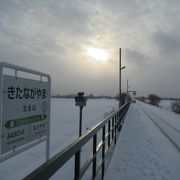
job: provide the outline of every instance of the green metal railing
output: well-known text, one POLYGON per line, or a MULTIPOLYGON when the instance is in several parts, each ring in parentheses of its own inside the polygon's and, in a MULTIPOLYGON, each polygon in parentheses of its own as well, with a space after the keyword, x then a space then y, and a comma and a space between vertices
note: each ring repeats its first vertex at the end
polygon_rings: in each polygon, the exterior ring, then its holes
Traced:
MULTIPOLYGON (((81 179, 91 164, 92 164, 92 179, 94 179, 100 174, 102 180, 104 178, 105 170, 107 166, 108 162, 106 162, 106 158, 108 154, 112 154, 111 147, 116 146, 117 138, 121 130, 124 120, 126 114, 129 108, 130 102, 128 102, 116 111, 111 114, 84 134, 79 138, 45 163, 24 178, 26 180, 32 179, 35 180, 43 179, 44 180, 48 179, 60 169, 71 157, 75 156, 74 180, 78 180, 81 179), (84 145, 91 140, 93 139, 92 153, 88 160, 81 166, 80 161, 81 154, 81 150, 84 145), (102 131, 101 141, 97 145, 97 132, 102 131), (101 160, 97 162, 97 156, 101 149, 101 160)), ((61 177, 58 178, 61 179, 61 177)))

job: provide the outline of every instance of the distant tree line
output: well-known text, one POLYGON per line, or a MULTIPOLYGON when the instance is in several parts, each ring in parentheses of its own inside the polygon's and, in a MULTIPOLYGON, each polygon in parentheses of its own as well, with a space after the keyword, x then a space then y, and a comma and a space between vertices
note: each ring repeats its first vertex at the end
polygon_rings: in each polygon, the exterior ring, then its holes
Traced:
POLYGON ((176 113, 180 114, 180 99, 174 98, 167 98, 163 97, 165 98, 160 98, 159 96, 154 94, 150 94, 147 98, 142 96, 137 98, 138 100, 144 102, 148 103, 152 105, 159 106, 160 101, 163 100, 169 100, 173 101, 171 105, 171 110, 176 113))
POLYGON ((162 99, 158 96, 159 95, 151 94, 148 96, 149 102, 151 105, 159 106, 160 100, 162 99))
POLYGON ((178 114, 180 114, 180 98, 179 100, 175 100, 172 104, 171 107, 172 111, 178 114))
MULTIPOLYGON (((88 99, 114 99, 115 97, 103 95, 96 96, 92 94, 90 94, 86 96, 88 99)), ((51 98, 75 98, 76 94, 62 95, 58 95, 60 94, 56 95, 52 95, 51 98)))
POLYGON ((62 95, 56 94, 58 95, 52 95, 51 98, 75 98, 75 95, 73 94, 66 95, 62 95))

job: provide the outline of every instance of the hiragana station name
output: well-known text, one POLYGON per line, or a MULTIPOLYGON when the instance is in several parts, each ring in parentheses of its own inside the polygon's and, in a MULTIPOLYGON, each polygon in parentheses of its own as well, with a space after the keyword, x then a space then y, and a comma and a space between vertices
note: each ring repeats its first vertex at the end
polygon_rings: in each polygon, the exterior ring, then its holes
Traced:
POLYGON ((9 86, 7 89, 8 99, 12 100, 15 99, 41 99, 39 98, 45 99, 47 96, 47 90, 42 88, 43 89, 39 88, 29 88, 23 87, 25 88, 20 88, 19 86, 15 87, 13 86, 9 86))

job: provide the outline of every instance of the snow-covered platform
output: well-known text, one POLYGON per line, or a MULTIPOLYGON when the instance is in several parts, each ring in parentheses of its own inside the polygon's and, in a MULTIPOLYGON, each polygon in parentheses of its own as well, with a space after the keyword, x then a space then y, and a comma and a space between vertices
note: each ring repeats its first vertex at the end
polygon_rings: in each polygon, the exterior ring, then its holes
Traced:
POLYGON ((180 116, 157 107, 152 106, 142 103, 138 102, 135 104, 131 104, 130 108, 128 113, 114 152, 111 162, 105 176, 105 180, 111 180, 109 179, 118 180, 179 180, 180 178, 180 150, 179 146, 180 134, 180 116))

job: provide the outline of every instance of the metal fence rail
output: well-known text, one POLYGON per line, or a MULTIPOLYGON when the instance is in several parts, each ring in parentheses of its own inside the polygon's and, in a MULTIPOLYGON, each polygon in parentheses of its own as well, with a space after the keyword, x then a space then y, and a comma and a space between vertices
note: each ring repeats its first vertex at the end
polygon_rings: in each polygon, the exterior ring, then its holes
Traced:
POLYGON ((108 116, 103 120, 92 128, 92 129, 88 131, 75 141, 53 157, 34 171, 24 178, 24 180, 28 180, 31 179, 35 180, 44 179, 42 180, 48 179, 54 174, 73 156, 75 156, 75 160, 74 177, 75 180, 79 180, 83 176, 90 165, 92 164, 92 179, 95 179, 100 172, 101 170, 101 179, 105 178, 104 177, 105 169, 106 157, 109 152, 110 148, 116 144, 117 138, 118 135, 121 130, 122 126, 123 125, 125 116, 130 104, 130 101, 123 106, 108 116), (90 156, 88 161, 87 161, 81 166, 80 162, 81 152, 81 148, 92 139, 93 139, 92 155, 90 156), (97 133, 102 130, 102 136, 101 140, 98 145, 97 143, 97 133), (101 150, 101 161, 97 162, 97 156, 100 151, 101 150))

